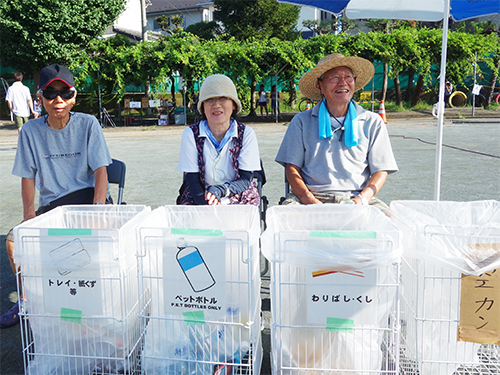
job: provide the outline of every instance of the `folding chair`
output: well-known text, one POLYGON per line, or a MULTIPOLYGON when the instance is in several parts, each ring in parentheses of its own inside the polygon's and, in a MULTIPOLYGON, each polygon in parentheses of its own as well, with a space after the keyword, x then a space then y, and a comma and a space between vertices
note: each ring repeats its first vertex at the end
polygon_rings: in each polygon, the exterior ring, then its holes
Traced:
POLYGON ((123 192, 125 181, 126 170, 126 166, 124 162, 112 158, 112 164, 107 166, 108 182, 118 184, 118 198, 117 203, 118 205, 125 204, 123 201, 123 192))
MULTIPOLYGON (((260 198, 260 203, 259 207, 261 223, 261 229, 264 230, 266 229, 266 213, 269 201, 268 201, 267 197, 262 195, 262 186, 267 182, 266 177, 263 165, 262 160, 260 160, 261 170, 255 173, 254 172, 254 177, 257 181, 257 185, 258 191, 260 198)), ((268 272, 269 266, 268 260, 264 258, 264 268, 261 272, 261 276, 263 276, 268 272)))
POLYGON ((260 216, 264 231, 266 228, 266 211, 269 203, 267 197, 262 195, 262 189, 263 185, 267 182, 266 177, 264 169, 262 160, 260 160, 260 162, 261 170, 255 173, 254 177, 257 181, 257 185, 258 191, 261 201, 259 206, 260 216))
POLYGON ((280 198, 279 203, 279 205, 282 205, 283 201, 285 201, 290 191, 290 187, 286 174, 286 169, 284 173, 285 191, 285 196, 280 198))

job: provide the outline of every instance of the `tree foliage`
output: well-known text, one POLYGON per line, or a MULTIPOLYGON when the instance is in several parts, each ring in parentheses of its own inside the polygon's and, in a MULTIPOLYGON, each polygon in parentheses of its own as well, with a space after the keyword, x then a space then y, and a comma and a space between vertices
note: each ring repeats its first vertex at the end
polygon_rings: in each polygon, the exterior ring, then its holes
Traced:
POLYGON ((94 39, 102 35, 107 27, 112 24, 124 8, 126 0, 1 0, 0 5, 0 28, 1 32, 0 45, 2 64, 24 72, 33 72, 35 77, 41 68, 52 63, 59 63, 70 67, 81 51, 87 48, 94 39))
POLYGON ((310 30, 316 35, 322 35, 330 33, 332 33, 335 31, 334 27, 335 25, 333 21, 333 20, 329 22, 317 20, 304 20, 302 23, 304 27, 308 28, 310 30))
MULTIPOLYGON (((241 1, 215 0, 215 5, 226 34, 217 29, 217 23, 197 24, 198 35, 181 30, 182 17, 165 19, 165 28, 171 31, 168 36, 152 41, 134 44, 121 36, 106 40, 96 39, 117 16, 123 8, 125 0, 3 0, 0 4, 1 50, 2 64, 24 72, 35 71, 48 64, 56 62, 67 65, 75 74, 77 86, 93 92, 114 93, 123 98, 127 84, 139 86, 148 82, 155 92, 164 92, 177 74, 182 76, 186 84, 188 97, 194 93, 194 84, 214 73, 227 74, 235 83, 244 107, 251 112, 255 109, 255 86, 264 82, 277 83, 288 90, 293 103, 297 80, 324 56, 336 52, 363 57, 377 65, 382 64, 387 67, 387 76, 395 81, 398 102, 403 101, 398 79, 403 73, 409 77, 418 76, 418 82, 414 91, 408 84, 407 95, 413 93, 413 103, 417 102, 425 86, 440 73, 442 30, 423 27, 417 22, 383 20, 369 21, 373 31, 352 36, 344 32, 321 35, 305 40, 294 37, 299 8, 272 0, 255 0, 241 1)), ((491 97, 500 66, 500 31, 496 25, 489 23, 460 24, 448 37, 447 77, 457 86, 473 75, 475 54, 478 61, 492 70, 487 96, 491 97)))
POLYGON ((277 0, 247 0, 243 1, 225 0, 214 0, 215 11, 214 14, 215 19, 221 22, 226 34, 239 40, 247 40, 251 38, 268 39, 275 37, 282 40, 290 40, 297 39, 300 34, 295 28, 297 23, 300 11, 300 7, 290 4, 278 3, 277 0))
MULTIPOLYGON (((315 66, 320 59, 326 55, 336 52, 349 56, 359 56, 367 59, 376 65, 387 64, 389 77, 398 83, 400 74, 410 75, 415 73, 419 77, 413 100, 417 102, 426 84, 438 75, 441 56, 442 30, 437 29, 415 28, 406 25, 390 32, 374 31, 350 36, 344 33, 322 35, 305 40, 285 41, 275 38, 264 40, 253 38, 243 41, 236 38, 218 37, 208 40, 202 40, 197 36, 184 31, 155 41, 130 44, 122 39, 96 40, 91 43, 86 54, 80 56, 78 80, 82 82, 89 77, 95 91, 98 82, 104 92, 114 92, 123 97, 127 83, 140 85, 150 81, 153 91, 164 92, 174 74, 179 73, 185 80, 189 96, 194 93, 194 82, 201 82, 210 74, 219 73, 229 75, 234 81, 245 109, 252 113, 255 109, 254 96, 256 86, 270 80, 287 88, 293 101, 297 81, 303 73, 315 66)), ((449 32, 447 76, 455 85, 463 83, 465 78, 472 74, 474 54, 478 54, 478 60, 485 63, 497 73, 499 36, 495 34, 467 34, 460 31, 453 32, 449 32)), ((402 92, 397 100, 402 101, 402 92)))
POLYGON ((200 22, 189 25, 186 29, 186 32, 192 33, 198 37, 203 40, 210 40, 215 38, 220 35, 222 31, 218 23, 214 21, 208 22, 200 22))
POLYGON ((324 35, 330 33, 336 34, 339 32, 346 32, 357 26, 354 20, 343 18, 338 17, 330 20, 331 21, 309 20, 304 20, 302 25, 310 30, 316 35, 324 35))
POLYGON ((170 35, 182 32, 184 30, 183 26, 184 20, 183 16, 177 14, 170 17, 163 15, 156 17, 157 24, 162 30, 170 35))

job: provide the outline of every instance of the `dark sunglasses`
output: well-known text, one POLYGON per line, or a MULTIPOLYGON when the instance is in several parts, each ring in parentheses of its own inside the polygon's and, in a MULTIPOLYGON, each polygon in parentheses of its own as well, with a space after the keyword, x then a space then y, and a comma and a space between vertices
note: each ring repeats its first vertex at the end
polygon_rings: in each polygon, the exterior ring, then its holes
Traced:
POLYGON ((48 90, 42 90, 42 95, 45 99, 50 100, 52 100, 59 96, 63 99, 66 100, 73 98, 75 94, 75 90, 61 90, 61 91, 46 89, 48 90))

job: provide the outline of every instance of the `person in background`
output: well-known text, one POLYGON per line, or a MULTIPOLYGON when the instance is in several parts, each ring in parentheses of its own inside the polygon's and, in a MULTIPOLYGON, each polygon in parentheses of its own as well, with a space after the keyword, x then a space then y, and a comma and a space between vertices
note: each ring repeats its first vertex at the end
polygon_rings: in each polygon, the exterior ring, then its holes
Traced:
POLYGON ((264 88, 264 86, 262 83, 260 86, 259 95, 258 106, 259 104, 261 116, 263 116, 263 109, 265 109, 266 115, 266 117, 269 117, 269 114, 267 104, 267 93, 264 88))
POLYGON ((373 205, 379 208, 387 215, 391 214, 388 205, 375 197, 385 183, 388 174, 396 172, 398 168, 392 150, 386 126, 379 115, 365 110, 352 100, 354 92, 364 87, 372 79, 374 72, 374 65, 367 60, 357 57, 346 57, 337 53, 322 58, 315 68, 303 75, 299 82, 299 89, 304 96, 319 102, 312 110, 301 112, 293 118, 287 130, 275 160, 285 167, 286 176, 292 190, 282 204, 352 203, 362 205, 373 205))
POLYGON ((201 87, 199 95, 198 109, 202 116, 202 121, 186 128, 182 136, 179 161, 177 170, 184 173, 183 183, 180 189, 176 204, 190 205, 247 204, 259 205, 260 199, 255 182, 253 178, 253 173, 261 170, 259 151, 256 135, 253 129, 243 124, 235 119, 236 114, 241 110, 241 103, 239 99, 233 82, 229 77, 222 75, 213 75, 206 78, 201 87))
POLYGON ((449 101, 450 96, 453 94, 453 87, 450 81, 446 81, 445 86, 445 90, 444 97, 445 105, 448 104, 448 105, 450 104, 449 101))
POLYGON ((31 94, 28 87, 22 84, 23 76, 19 71, 13 74, 14 78, 14 82, 11 87, 7 90, 6 99, 9 108, 13 115, 13 118, 19 133, 24 123, 28 121, 31 114, 36 118, 40 115, 34 110, 31 94))
MULTIPOLYGON (((76 204, 102 204, 111 202, 108 189, 107 166, 112 162, 101 127, 95 116, 71 111, 76 101, 77 94, 73 76, 67 68, 58 64, 53 64, 43 68, 40 73, 38 94, 47 114, 25 123, 19 137, 12 174, 21 177, 21 193, 23 208, 23 222, 63 205, 76 204), (35 206, 35 187, 40 191, 38 209, 35 206)), ((24 301, 22 287, 19 280, 19 301, 6 313, 0 317, 0 328, 9 327, 19 322, 19 312, 24 301)), ((16 274, 19 269, 14 262, 14 239, 12 229, 6 237, 6 247, 12 270, 16 274)))
POLYGON ((33 101, 34 110, 38 115, 37 117, 41 116, 42 111, 42 107, 41 100, 37 94, 37 98, 33 101))

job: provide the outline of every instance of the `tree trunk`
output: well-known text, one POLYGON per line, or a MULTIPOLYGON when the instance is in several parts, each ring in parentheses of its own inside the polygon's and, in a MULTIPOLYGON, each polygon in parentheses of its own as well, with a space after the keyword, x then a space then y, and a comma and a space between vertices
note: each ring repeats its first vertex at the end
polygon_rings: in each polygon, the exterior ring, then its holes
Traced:
POLYGON ((190 79, 185 81, 186 83, 187 90, 186 91, 186 101, 185 105, 188 109, 191 108, 192 104, 192 99, 194 92, 194 83, 192 79, 190 79))
POLYGON ((423 88, 424 83, 423 76, 424 75, 419 75, 419 76, 416 87, 414 91, 411 103, 411 106, 414 106, 418 104, 420 100, 420 98, 423 88))
MULTIPOLYGON (((149 100, 151 96, 151 88, 149 80, 148 79, 145 83, 145 95, 148 99, 149 100)), ((148 106, 147 110, 146 108, 146 113, 148 116, 151 115, 151 108, 148 106)))
POLYGON ((254 99, 255 94, 256 82, 252 79, 250 87, 250 111, 249 116, 256 116, 256 107, 254 99))
MULTIPOLYGON (((484 104, 484 108, 487 108, 491 103, 493 99, 494 90, 498 76, 498 74, 494 70, 489 80, 489 87, 485 88, 485 97, 486 99, 484 104)), ((497 54, 494 59, 494 61, 497 71, 500 69, 500 55, 497 54)))
POLYGON ((401 107, 403 107, 402 96, 401 89, 398 72, 396 72, 394 80, 395 91, 396 97, 396 104, 400 106, 401 107))
POLYGON ((171 90, 172 102, 175 108, 176 106, 175 89, 175 77, 173 76, 170 77, 171 81, 171 90))
POLYGON ((291 108, 294 108, 296 104, 297 98, 297 93, 296 89, 295 82, 294 78, 288 78, 287 80, 288 84, 289 94, 289 98, 288 103, 291 108))
POLYGON ((33 72, 34 89, 35 93, 38 91, 38 87, 40 71, 42 69, 36 68, 38 69, 34 69, 33 72))
POLYGON ((408 102, 410 101, 412 94, 411 96, 413 89, 413 79, 414 81, 415 72, 413 69, 408 75, 407 87, 405 97, 405 101, 408 102))
POLYGON ((385 101, 386 99, 387 90, 388 84, 388 64, 386 63, 384 63, 383 79, 382 94, 381 100, 385 101))

